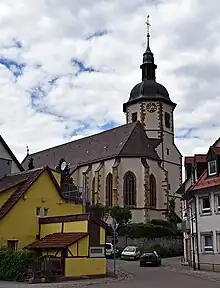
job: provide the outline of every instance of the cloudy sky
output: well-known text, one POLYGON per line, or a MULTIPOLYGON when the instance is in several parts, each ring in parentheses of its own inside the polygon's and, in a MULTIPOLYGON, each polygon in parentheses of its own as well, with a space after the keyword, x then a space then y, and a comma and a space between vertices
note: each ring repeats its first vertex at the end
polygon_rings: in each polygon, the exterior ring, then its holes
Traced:
POLYGON ((28 145, 31 153, 46 148, 101 131, 125 123, 125 116, 122 110, 122 104, 127 101, 132 87, 141 80, 140 66, 145 46, 145 27, 146 15, 151 14, 151 46, 157 66, 157 81, 166 86, 173 101, 178 104, 175 113, 176 143, 183 154, 202 153, 220 136, 219 114, 220 98, 220 1, 212 0, 138 0, 134 1, 120 0, 101 0, 97 1, 85 0, 0 0, 0 132, 20 161, 26 154, 26 145, 28 145))

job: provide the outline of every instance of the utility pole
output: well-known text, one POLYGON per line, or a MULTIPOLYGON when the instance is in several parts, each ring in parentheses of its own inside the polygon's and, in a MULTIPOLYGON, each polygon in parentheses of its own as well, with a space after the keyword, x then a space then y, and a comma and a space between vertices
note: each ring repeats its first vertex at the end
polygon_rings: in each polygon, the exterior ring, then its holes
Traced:
POLYGON ((116 258, 115 252, 116 248, 115 250, 116 244, 116 231, 118 227, 119 224, 116 221, 114 217, 112 220, 112 224, 111 224, 113 231, 113 273, 115 278, 116 276, 116 258))
POLYGON ((190 205, 191 217, 191 224, 192 228, 191 232, 192 238, 191 236, 192 241, 193 257, 193 270, 196 270, 195 255, 195 243, 194 238, 195 240, 194 232, 194 228, 193 217, 194 219, 192 208, 190 205))

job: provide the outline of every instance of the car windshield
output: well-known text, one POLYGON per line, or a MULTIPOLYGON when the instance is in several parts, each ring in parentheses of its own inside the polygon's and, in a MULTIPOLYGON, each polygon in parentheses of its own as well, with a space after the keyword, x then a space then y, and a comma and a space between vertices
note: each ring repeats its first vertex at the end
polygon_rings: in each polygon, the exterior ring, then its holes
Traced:
POLYGON ((136 248, 134 247, 126 247, 124 251, 127 252, 135 252, 136 250, 136 248))

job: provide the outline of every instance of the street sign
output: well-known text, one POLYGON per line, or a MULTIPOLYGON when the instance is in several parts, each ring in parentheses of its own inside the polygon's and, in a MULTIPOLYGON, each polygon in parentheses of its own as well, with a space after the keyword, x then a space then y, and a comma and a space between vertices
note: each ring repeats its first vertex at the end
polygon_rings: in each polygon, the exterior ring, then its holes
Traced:
POLYGON ((111 225, 112 228, 114 232, 116 231, 119 225, 116 221, 117 220, 113 219, 111 225))

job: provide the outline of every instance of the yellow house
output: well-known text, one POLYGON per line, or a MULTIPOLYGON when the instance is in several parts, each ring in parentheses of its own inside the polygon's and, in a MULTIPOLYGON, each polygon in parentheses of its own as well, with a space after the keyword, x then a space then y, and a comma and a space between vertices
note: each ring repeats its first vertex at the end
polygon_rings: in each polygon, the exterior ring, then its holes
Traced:
POLYGON ((69 214, 78 214, 82 213, 83 209, 81 204, 76 204, 64 198, 61 194, 60 187, 55 179, 59 181, 60 177, 58 173, 53 172, 47 167, 27 171, 15 173, 4 177, 0 179, 0 246, 9 246, 15 249, 21 249, 39 238, 39 228, 38 221, 39 217, 55 216, 69 214))
POLYGON ((40 239, 27 246, 26 248, 34 250, 38 256, 48 255, 57 257, 60 261, 62 269, 61 276, 68 277, 93 276, 102 276, 106 275, 106 263, 105 250, 106 236, 108 232, 108 225, 104 222, 95 218, 88 214, 81 214, 77 215, 70 215, 39 218, 39 235, 40 239))

